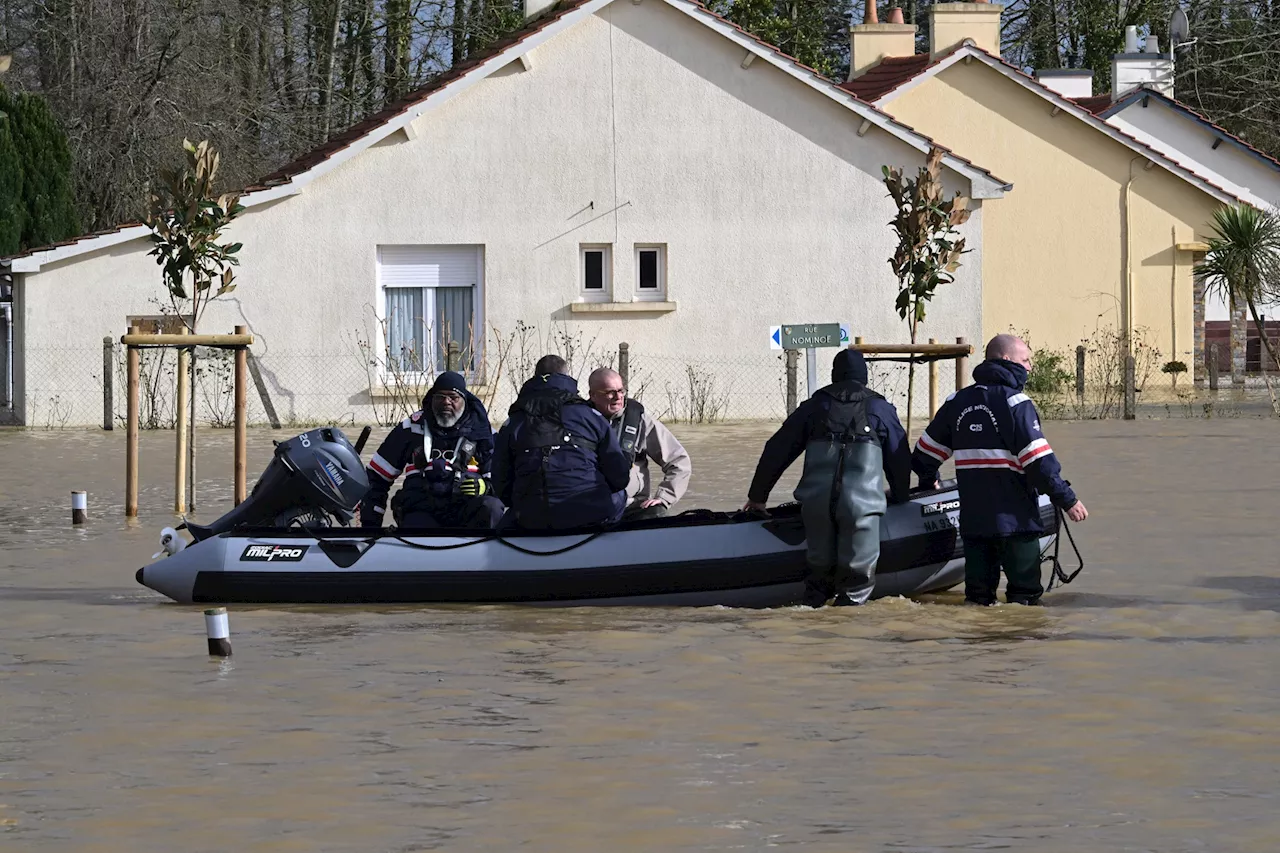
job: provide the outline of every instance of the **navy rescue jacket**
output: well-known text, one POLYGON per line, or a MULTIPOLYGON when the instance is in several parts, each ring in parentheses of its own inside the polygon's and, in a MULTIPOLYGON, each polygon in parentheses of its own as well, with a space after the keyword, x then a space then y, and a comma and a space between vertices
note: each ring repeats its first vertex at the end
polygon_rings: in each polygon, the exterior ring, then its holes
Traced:
MULTIPOLYGON (((828 413, 846 393, 864 390, 864 386, 853 380, 845 380, 822 388, 798 406, 766 444, 759 461, 748 494, 749 501, 767 503, 769 494, 787 468, 804 452, 810 441, 826 433, 828 426, 828 413)), ((867 425, 871 427, 871 434, 857 437, 856 442, 879 442, 882 452, 884 473, 890 489, 889 502, 900 503, 908 499, 911 459, 908 439, 892 404, 879 395, 868 391, 866 402, 867 425)))
POLYGON ((1047 494, 1055 506, 1066 510, 1076 503, 1076 496, 1060 475, 1061 467, 1043 434, 1034 402, 1023 391, 1027 376, 1026 368, 1004 359, 983 361, 972 373, 976 383, 953 394, 939 410, 916 444, 911 465, 924 484, 935 482, 940 465, 950 457, 955 459, 960 500, 959 529, 962 536, 977 538, 1043 533, 1037 493, 1047 494))
POLYGON ((489 476, 496 443, 487 412, 482 402, 468 391, 461 391, 465 401, 462 417, 450 428, 441 427, 436 421, 431 408, 431 392, 424 398, 422 410, 413 413, 394 428, 383 441, 366 467, 370 489, 361 503, 361 526, 373 527, 382 526, 388 493, 396 479, 402 474, 406 477, 403 489, 409 491, 422 490, 432 492, 441 502, 454 499, 454 470, 464 472, 464 476, 489 476), (423 464, 424 432, 428 428, 431 433, 432 457, 427 463, 443 459, 449 468, 444 470, 438 462, 430 471, 424 472, 418 467, 423 464), (464 439, 475 444, 468 458, 454 460, 454 455, 464 439))
POLYGON ((561 373, 535 377, 524 384, 517 400, 509 410, 509 419, 497 435, 492 473, 495 493, 514 512, 517 525, 529 529, 564 529, 618 520, 624 507, 631 463, 605 417, 579 396, 576 380, 561 373))

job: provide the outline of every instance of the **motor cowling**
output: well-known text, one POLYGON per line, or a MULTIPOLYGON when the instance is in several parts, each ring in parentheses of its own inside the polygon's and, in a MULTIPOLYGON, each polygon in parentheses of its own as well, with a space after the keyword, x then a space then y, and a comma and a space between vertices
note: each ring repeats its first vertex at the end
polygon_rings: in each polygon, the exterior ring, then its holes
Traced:
POLYGON ((289 526, 295 520, 305 518, 315 523, 327 517, 345 525, 351 521, 358 505, 369 489, 367 475, 358 453, 339 428, 324 427, 306 432, 284 442, 277 442, 274 456, 245 501, 207 527, 188 523, 187 528, 197 541, 237 528, 251 527, 264 528, 289 526))

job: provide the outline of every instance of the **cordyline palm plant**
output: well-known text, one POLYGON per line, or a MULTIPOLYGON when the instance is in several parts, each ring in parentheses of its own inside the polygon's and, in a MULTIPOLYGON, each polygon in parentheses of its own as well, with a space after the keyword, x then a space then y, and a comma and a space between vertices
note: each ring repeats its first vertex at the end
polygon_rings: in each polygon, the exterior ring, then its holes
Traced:
MULTIPOLYGON (((958 192, 950 199, 944 199, 941 177, 942 150, 934 147, 914 179, 907 179, 900 168, 883 167, 884 181, 897 208, 897 214, 890 224, 898 237, 898 246, 889 262, 900 285, 895 305, 901 319, 908 321, 911 345, 916 345, 918 326, 925 321, 927 306, 939 285, 953 282, 960 256, 966 251, 964 238, 956 236, 956 229, 969 219, 968 198, 958 192)), ((906 429, 910 433, 914 382, 914 355, 909 365, 906 429)))
POLYGON ((208 301, 235 290, 232 267, 240 262, 234 255, 242 248, 240 243, 218 244, 223 229, 244 210, 237 194, 214 195, 213 189, 219 165, 219 156, 206 140, 195 145, 184 139, 183 144, 186 159, 185 168, 164 172, 160 176, 166 192, 152 193, 146 223, 152 230, 151 240, 156 245, 150 253, 162 268, 165 285, 175 310, 193 334, 208 301), (189 319, 182 309, 189 305, 189 319), (212 293, 215 280, 220 286, 212 293))
MULTIPOLYGON (((1212 225, 1213 235, 1208 241, 1208 249, 1202 262, 1195 267, 1195 273, 1204 278, 1207 290, 1225 295, 1231 304, 1245 304, 1257 328, 1263 332, 1257 305, 1273 301, 1280 293, 1280 217, 1274 211, 1238 204, 1219 208, 1215 213, 1212 225)), ((1268 369, 1264 364, 1263 374, 1274 413, 1280 414, 1268 369)), ((1271 342, 1265 334, 1260 334, 1261 343, 1273 365, 1280 366, 1271 342)))

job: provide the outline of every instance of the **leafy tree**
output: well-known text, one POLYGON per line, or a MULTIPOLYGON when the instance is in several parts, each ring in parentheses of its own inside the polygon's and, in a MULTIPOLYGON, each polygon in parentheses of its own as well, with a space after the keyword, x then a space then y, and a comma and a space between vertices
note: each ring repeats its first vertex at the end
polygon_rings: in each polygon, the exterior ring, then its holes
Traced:
POLYGON ((162 193, 153 193, 146 223, 152 230, 151 240, 156 245, 150 253, 163 269, 163 279, 174 308, 194 334, 208 301, 235 290, 232 267, 239 263, 236 253, 241 249, 241 243, 219 244, 220 232, 243 211, 238 194, 229 193, 215 196, 213 189, 219 165, 219 156, 206 140, 195 145, 184 139, 183 144, 186 160, 184 168, 162 172, 161 182, 165 189, 162 193), (215 281, 219 287, 213 291, 215 281))
MULTIPOLYGON (((1212 225, 1213 235, 1208 241, 1209 249, 1194 271, 1205 278, 1207 289, 1226 295, 1232 305, 1245 304, 1258 330, 1263 330, 1256 305, 1274 300, 1280 293, 1280 216, 1271 210, 1262 210, 1243 204, 1220 207, 1215 213, 1212 225)), ((1280 367, 1273 345, 1266 335, 1261 335, 1261 342, 1272 364, 1280 367)), ((1267 365, 1263 371, 1274 413, 1280 414, 1267 365)))
MULTIPOLYGON (((927 306, 940 285, 953 282, 960 256, 965 252, 965 238, 956 236, 956 228, 969 220, 968 198, 958 192, 950 199, 944 199, 941 177, 942 151, 935 146, 914 178, 905 178, 902 169, 883 166, 884 182, 897 208, 897 214, 890 224, 898 237, 898 246, 889 262, 899 282, 899 290, 895 303, 899 316, 909 324, 911 344, 916 345, 918 326, 925 321, 927 306)), ((909 366, 906 429, 910 432, 915 364, 914 359, 909 366)))
POLYGON ((28 93, 10 93, 0 86, 0 122, 4 125, 7 142, 0 141, 0 166, 4 173, 0 178, 0 210, 9 207, 4 224, 0 224, 0 248, 7 247, 6 253, 57 242, 79 234, 80 229, 72 193, 71 175, 72 165, 70 152, 65 134, 43 99, 28 93), (17 231, 16 246, 12 235, 17 231))

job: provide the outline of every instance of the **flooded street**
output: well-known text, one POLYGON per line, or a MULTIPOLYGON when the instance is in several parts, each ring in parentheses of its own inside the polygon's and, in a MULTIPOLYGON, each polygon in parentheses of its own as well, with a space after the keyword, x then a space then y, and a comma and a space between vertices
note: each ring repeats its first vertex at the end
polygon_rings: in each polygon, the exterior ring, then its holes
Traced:
MULTIPOLYGON (((1048 436, 1092 517, 1073 528, 1088 565, 1074 585, 1047 594, 1044 608, 961 608, 959 590, 922 601, 882 600, 863 608, 761 611, 483 607, 232 607, 232 659, 207 658, 201 608, 177 606, 133 582, 172 516, 173 435, 143 434, 140 523, 123 520, 124 433, 0 432, 0 849, 145 853, 478 850, 590 851, 804 850, 1266 851, 1280 850, 1280 577, 1275 550, 1280 448, 1273 420, 1049 423, 1048 436), (89 524, 70 526, 70 490, 89 491, 89 524)), ((694 457, 694 483, 680 509, 740 507, 768 426, 674 427, 694 457)), ((209 431, 200 435, 201 520, 230 508, 231 434, 209 431)), ((251 433, 250 477, 262 471, 278 433, 251 433)), ((789 501, 797 464, 770 500, 789 501)))

